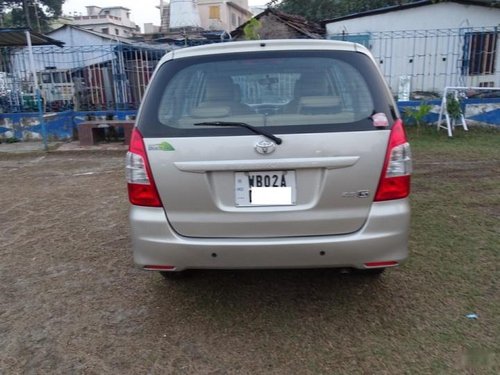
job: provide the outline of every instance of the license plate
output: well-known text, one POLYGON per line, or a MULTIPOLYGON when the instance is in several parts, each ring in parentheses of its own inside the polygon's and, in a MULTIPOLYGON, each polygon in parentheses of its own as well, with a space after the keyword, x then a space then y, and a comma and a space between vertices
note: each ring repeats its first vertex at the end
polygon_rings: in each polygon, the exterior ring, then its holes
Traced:
POLYGON ((296 190, 295 171, 264 171, 260 172, 235 172, 235 202, 236 206, 275 206, 294 205, 296 200, 296 190))

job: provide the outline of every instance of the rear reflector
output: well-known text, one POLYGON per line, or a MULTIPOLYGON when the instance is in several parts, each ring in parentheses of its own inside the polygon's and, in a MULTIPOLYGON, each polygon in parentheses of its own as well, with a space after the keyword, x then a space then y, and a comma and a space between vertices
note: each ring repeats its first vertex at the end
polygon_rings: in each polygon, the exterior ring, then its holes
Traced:
POLYGON ((146 270, 157 271, 171 271, 175 270, 176 267, 175 266, 167 265, 147 265, 142 268, 146 270))
POLYGON ((375 268, 386 267, 397 266, 399 262, 395 261, 381 261, 379 262, 372 262, 366 263, 363 265, 367 268, 375 268))

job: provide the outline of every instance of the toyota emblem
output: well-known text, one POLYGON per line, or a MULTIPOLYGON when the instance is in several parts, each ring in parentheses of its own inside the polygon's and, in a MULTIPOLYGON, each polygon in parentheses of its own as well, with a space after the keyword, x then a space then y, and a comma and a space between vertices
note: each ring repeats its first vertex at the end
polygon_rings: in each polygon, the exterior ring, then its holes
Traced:
POLYGON ((274 152, 276 147, 275 143, 270 141, 264 140, 260 140, 255 146, 255 150, 260 154, 266 155, 274 152))

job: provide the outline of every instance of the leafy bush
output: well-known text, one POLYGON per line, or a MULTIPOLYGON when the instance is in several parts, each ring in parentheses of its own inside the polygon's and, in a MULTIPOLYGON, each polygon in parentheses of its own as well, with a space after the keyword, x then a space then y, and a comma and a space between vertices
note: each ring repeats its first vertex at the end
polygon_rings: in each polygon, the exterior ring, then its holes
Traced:
POLYGON ((7 138, 5 141, 10 144, 20 142, 20 140, 18 138, 14 137, 9 137, 11 138, 7 138))
POLYGON ((419 106, 415 108, 410 107, 406 107, 404 111, 405 121, 410 124, 415 124, 417 128, 417 134, 419 133, 419 129, 425 122, 425 117, 431 112, 432 106, 425 102, 421 102, 419 106))

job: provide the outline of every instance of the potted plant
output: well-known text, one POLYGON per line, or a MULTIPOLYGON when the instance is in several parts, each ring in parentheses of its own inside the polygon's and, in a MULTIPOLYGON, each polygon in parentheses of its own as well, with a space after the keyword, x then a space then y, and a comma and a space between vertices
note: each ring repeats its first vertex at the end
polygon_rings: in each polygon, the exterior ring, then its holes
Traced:
POLYGON ((461 104, 456 94, 451 93, 447 95, 446 105, 446 109, 449 116, 452 122, 452 126, 455 126, 456 121, 460 119, 463 114, 461 104))

